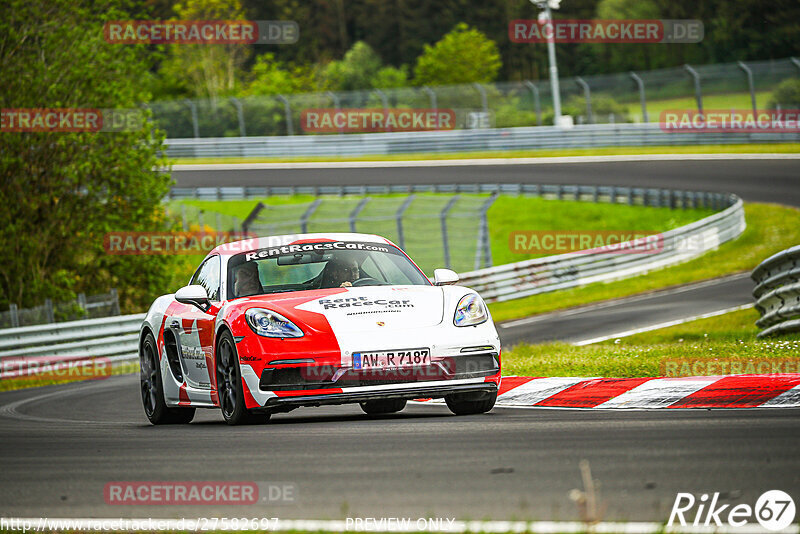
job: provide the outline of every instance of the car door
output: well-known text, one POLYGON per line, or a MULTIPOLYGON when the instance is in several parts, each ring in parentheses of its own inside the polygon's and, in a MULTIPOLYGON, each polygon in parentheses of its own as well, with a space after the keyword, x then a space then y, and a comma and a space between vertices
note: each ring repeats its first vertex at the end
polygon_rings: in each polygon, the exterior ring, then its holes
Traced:
POLYGON ((195 273, 191 281, 191 285, 202 285, 208 293, 211 306, 206 312, 196 306, 177 303, 175 311, 167 320, 166 326, 173 331, 178 342, 178 354, 183 372, 189 387, 201 389, 211 389, 213 368, 213 343, 216 314, 220 307, 220 256, 214 255, 205 260, 195 273))

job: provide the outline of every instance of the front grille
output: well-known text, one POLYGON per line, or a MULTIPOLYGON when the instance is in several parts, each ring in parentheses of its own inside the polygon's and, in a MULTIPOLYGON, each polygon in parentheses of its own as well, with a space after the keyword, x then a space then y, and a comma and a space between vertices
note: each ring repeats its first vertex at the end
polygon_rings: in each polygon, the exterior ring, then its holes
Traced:
POLYGON ((349 369, 334 382, 333 377, 340 368, 332 366, 312 366, 274 369, 268 368, 261 373, 259 388, 266 391, 304 390, 386 385, 425 382, 490 376, 500 371, 496 353, 486 353, 449 357, 427 366, 384 370, 357 370, 349 369))

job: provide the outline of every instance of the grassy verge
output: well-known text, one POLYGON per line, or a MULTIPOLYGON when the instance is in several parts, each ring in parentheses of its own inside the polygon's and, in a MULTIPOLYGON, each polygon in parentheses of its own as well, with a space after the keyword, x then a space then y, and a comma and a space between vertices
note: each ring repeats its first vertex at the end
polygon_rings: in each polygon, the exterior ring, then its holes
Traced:
POLYGON ((707 374, 729 374, 725 370, 734 366, 744 372, 758 372, 758 363, 766 361, 787 362, 782 369, 796 372, 799 364, 800 335, 787 336, 778 340, 757 340, 754 323, 759 315, 753 308, 695 321, 660 330, 597 344, 578 347, 562 343, 552 343, 536 345, 520 344, 503 354, 503 375, 536 376, 614 377, 647 377, 664 376, 671 369, 683 369, 682 362, 690 362, 689 370, 699 368, 692 363, 700 360, 703 365, 700 369, 717 370, 707 374))
POLYGON ((485 151, 446 153, 417 153, 355 156, 343 157, 332 156, 282 157, 278 158, 258 157, 173 158, 171 164, 257 163, 316 162, 381 161, 440 160, 474 158, 485 159, 585 156, 666 154, 705 154, 709 153, 730 154, 755 153, 800 153, 800 143, 776 143, 771 144, 692 145, 688 146, 609 147, 564 149, 537 149, 506 151, 485 151))
MULTIPOLYGON (((517 254, 509 240, 513 231, 524 230, 618 231, 626 235, 641 232, 661 232, 693 222, 711 214, 712 210, 702 209, 674 210, 659 208, 613 204, 551 200, 536 197, 501 195, 489 209, 488 216, 493 263, 497 265, 520 261, 557 252, 547 250, 532 254, 517 254)), ((445 266, 440 222, 437 216, 453 196, 449 194, 417 194, 406 212, 404 248, 429 276, 435 268, 445 266)), ((448 240, 451 250, 451 267, 460 273, 474 269, 477 223, 477 211, 488 196, 461 194, 452 209, 448 225, 448 240)), ((185 200, 179 202, 209 212, 215 212, 244 219, 259 202, 275 208, 260 215, 260 223, 294 221, 299 219, 305 208, 291 205, 311 202, 314 198, 305 194, 296 196, 230 201, 185 200)), ((380 220, 374 217, 394 213, 406 197, 403 193, 386 195, 371 195, 372 200, 361 214, 370 222, 363 221, 356 226, 356 230, 383 235, 397 242, 397 228, 394 219, 380 220)), ((346 216, 356 207, 361 197, 349 196, 343 198, 326 196, 309 221, 309 231, 350 231, 346 216)), ((275 232, 287 233, 287 226, 279 226, 275 232)), ((178 212, 178 202, 172 202, 171 211, 178 212)))
MULTIPOLYGON (((72 379, 63 379, 38 377, 34 375, 26 378, 10 379, 4 379, 0 380, 0 391, 7 391, 35 387, 62 384, 74 382, 80 380, 72 379)), ((135 373, 139 373, 139 365, 138 361, 133 361, 112 366, 111 375, 119 375, 135 373)), ((94 378, 95 381, 103 378, 94 378)))
POLYGON ((540 313, 582 305, 614 298, 618 298, 716 277, 726 274, 751 270, 767 257, 800 242, 800 209, 782 206, 756 203, 745 205, 747 229, 737 240, 723 244, 717 249, 693 260, 633 278, 607 283, 598 283, 568 290, 549 293, 489 305, 495 322, 525 317, 540 313))
MULTIPOLYGON (((703 95, 703 106, 704 110, 722 109, 726 110, 735 109, 752 109, 751 97, 749 91, 748 92, 703 95)), ((694 95, 685 97, 648 101, 647 106, 650 121, 658 121, 661 112, 667 110, 697 110, 697 103, 694 95)), ((757 91, 756 96, 757 102, 761 103, 760 109, 764 109, 771 96, 772 91, 757 91)), ((639 103, 629 103, 626 111, 631 115, 641 115, 641 107, 639 103)))

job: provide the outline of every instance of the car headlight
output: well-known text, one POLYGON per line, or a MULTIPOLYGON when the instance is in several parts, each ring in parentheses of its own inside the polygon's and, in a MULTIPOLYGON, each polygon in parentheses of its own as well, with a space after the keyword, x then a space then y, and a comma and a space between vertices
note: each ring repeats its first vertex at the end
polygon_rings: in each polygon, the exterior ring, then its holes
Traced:
POLYGON ((476 325, 487 321, 488 315, 485 305, 480 297, 475 294, 468 294, 461 298, 457 305, 454 317, 454 325, 458 327, 476 325))
POLYGON ((303 331, 290 321, 276 312, 260 308, 250 308, 245 313, 246 321, 254 332, 259 335, 267 337, 290 338, 297 338, 305 336, 303 331))

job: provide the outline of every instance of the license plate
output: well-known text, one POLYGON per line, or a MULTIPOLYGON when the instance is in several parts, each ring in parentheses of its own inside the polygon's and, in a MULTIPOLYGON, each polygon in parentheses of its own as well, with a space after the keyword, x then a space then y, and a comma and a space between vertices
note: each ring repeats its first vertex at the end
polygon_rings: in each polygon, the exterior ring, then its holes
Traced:
POLYGON ((414 366, 423 366, 431 364, 430 350, 426 348, 414 349, 390 351, 382 351, 353 353, 353 369, 385 369, 414 366))

